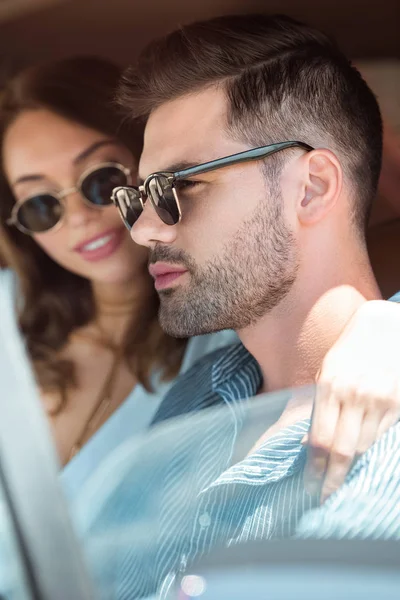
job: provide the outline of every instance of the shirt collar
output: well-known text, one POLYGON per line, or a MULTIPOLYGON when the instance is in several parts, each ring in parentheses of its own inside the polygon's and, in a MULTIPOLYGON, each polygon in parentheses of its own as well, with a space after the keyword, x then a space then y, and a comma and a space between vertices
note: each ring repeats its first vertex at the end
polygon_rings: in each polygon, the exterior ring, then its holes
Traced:
POLYGON ((225 353, 213 364, 211 376, 213 392, 219 395, 222 399, 229 412, 234 430, 233 442, 235 443, 238 431, 242 428, 248 402, 248 399, 257 394, 262 382, 262 376, 260 368, 256 360, 246 349, 242 344, 238 344, 225 353))
MULTIPOLYGON (((227 469, 212 483, 208 489, 225 484, 239 482, 255 485, 260 485, 273 482, 292 475, 304 465, 306 452, 301 443, 302 439, 309 429, 310 419, 305 419, 293 425, 285 428, 267 440, 246 458, 227 469)), ((262 383, 262 375, 258 363, 241 343, 219 358, 214 364, 212 370, 212 383, 213 391, 219 394, 230 411, 236 432, 242 428, 249 405, 248 400, 257 393, 262 383)))
POLYGON ((208 489, 222 485, 240 483, 250 485, 263 485, 273 483, 293 475, 301 470, 304 466, 306 458, 306 450, 301 441, 309 429, 311 419, 304 419, 282 430, 267 440, 242 461, 232 466, 224 472, 210 485, 208 489))
POLYGON ((213 391, 223 396, 227 401, 240 400, 253 396, 257 393, 262 383, 262 377, 261 370, 256 360, 246 349, 242 344, 237 344, 221 356, 212 366, 212 385, 213 391))

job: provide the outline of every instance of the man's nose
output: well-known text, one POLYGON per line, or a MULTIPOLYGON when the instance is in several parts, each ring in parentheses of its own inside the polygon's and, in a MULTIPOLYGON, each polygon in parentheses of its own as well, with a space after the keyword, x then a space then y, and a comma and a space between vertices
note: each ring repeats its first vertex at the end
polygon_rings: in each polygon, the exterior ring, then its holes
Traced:
POLYGON ((131 236, 134 242, 140 245, 152 248, 157 243, 161 242, 165 244, 170 244, 174 242, 176 238, 177 229, 177 225, 166 225, 160 218, 149 200, 146 202, 142 213, 131 229, 131 236))

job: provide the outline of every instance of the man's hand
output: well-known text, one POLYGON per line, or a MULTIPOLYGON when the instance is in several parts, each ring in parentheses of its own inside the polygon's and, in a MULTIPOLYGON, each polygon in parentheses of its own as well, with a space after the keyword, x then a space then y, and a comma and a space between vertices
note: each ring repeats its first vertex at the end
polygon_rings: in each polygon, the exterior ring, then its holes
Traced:
POLYGON ((318 387, 310 432, 308 436, 309 454, 305 475, 306 487, 314 493, 322 487, 321 503, 342 484, 355 458, 364 452, 400 418, 400 307, 395 303, 380 301, 371 301, 364 304, 357 312, 336 343, 326 355, 317 379, 318 387))

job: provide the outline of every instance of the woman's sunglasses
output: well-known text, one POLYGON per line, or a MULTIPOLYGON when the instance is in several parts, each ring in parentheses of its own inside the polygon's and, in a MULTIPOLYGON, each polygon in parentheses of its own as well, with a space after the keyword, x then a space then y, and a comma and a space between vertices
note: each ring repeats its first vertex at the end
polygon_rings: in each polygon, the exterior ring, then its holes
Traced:
POLYGON ((253 149, 204 163, 175 172, 160 172, 149 175, 141 186, 119 186, 114 189, 111 197, 113 202, 119 210, 122 219, 129 231, 141 215, 147 198, 149 198, 159 218, 167 225, 175 225, 181 220, 181 211, 175 183, 183 180, 218 169, 249 161, 259 160, 288 148, 299 147, 307 151, 314 150, 311 146, 302 142, 294 141, 287 141, 253 149))
POLYGON ((93 208, 102 208, 112 204, 111 196, 113 189, 119 186, 128 186, 131 182, 131 170, 121 164, 112 162, 106 162, 86 170, 79 179, 76 186, 57 192, 44 192, 35 194, 14 205, 11 216, 6 223, 16 227, 22 232, 30 235, 47 232, 61 224, 65 211, 64 198, 70 194, 79 192, 87 205, 93 208))

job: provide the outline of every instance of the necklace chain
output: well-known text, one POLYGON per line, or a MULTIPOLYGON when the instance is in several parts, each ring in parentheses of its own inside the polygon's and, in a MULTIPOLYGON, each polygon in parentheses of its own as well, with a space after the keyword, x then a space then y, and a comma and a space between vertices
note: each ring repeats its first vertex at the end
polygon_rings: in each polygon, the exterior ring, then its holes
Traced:
MULTIPOLYGON (((89 333, 79 332, 73 332, 70 338, 80 339, 103 347, 111 351, 114 356, 111 366, 98 395, 95 403, 79 434, 71 448, 69 456, 70 461, 79 451, 83 446, 86 436, 94 432, 96 425, 109 408, 112 402, 112 394, 115 381, 122 360, 124 355, 124 344, 120 342, 116 342, 109 339, 99 322, 97 322, 98 335, 92 335, 89 333)), ((101 312, 102 316, 122 316, 132 313, 132 301, 109 307, 105 304, 102 308, 101 312), (129 306, 130 310, 126 310, 129 306)))
POLYGON ((94 430, 96 422, 101 418, 109 407, 112 401, 112 393, 115 380, 123 355, 123 351, 121 349, 114 353, 114 358, 111 367, 99 393, 94 406, 89 416, 85 422, 79 434, 70 451, 69 460, 80 450, 84 442, 86 435, 94 430))

